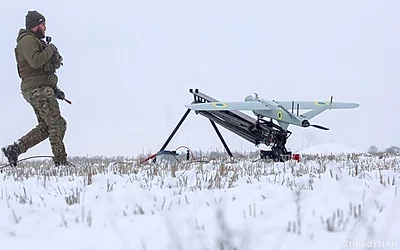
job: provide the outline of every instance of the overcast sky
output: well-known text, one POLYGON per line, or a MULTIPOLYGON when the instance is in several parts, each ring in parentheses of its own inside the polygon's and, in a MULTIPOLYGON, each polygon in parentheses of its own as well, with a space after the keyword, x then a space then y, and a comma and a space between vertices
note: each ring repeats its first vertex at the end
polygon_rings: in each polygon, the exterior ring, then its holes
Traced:
MULTIPOLYGON (((326 142, 333 142, 366 150, 372 143, 383 149, 392 145, 400 145, 398 122, 400 80, 399 61, 400 55, 399 14, 400 1, 393 0, 324 1, 319 0, 307 1, 162 1, 31 1, 7 1, 1 8, 2 38, 0 42, 1 87, 0 92, 0 146, 6 145, 17 139, 36 125, 33 110, 20 94, 20 80, 17 75, 13 50, 18 31, 24 24, 26 11, 36 9, 47 18, 47 32, 64 57, 64 66, 58 72, 59 86, 74 104, 60 103, 62 114, 69 124, 65 140, 67 150, 70 156, 117 155, 131 156, 143 152, 157 152, 185 111, 184 105, 193 101, 188 88, 196 88, 222 101, 240 101, 255 91, 264 99, 328 101, 332 94, 335 101, 360 103, 359 109, 327 111, 310 122, 329 127, 329 131, 307 128, 289 127, 293 133, 287 145, 291 150, 326 142)), ((221 143, 206 118, 191 114, 166 149, 173 149, 182 144, 198 149, 223 148, 221 143)), ((256 149, 248 142, 225 130, 220 129, 232 150, 256 149)), ((25 156, 51 154, 48 140, 29 151, 25 156)))

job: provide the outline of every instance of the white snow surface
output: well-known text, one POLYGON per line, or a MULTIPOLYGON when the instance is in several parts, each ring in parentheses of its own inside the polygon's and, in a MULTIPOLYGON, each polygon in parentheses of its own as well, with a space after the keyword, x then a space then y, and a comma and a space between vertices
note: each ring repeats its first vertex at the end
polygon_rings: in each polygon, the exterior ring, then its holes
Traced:
POLYGON ((358 154, 365 153, 364 151, 354 148, 341 145, 333 143, 325 143, 313 146, 312 146, 308 148, 301 150, 295 153, 302 154, 309 154, 311 155, 316 154, 321 155, 342 154, 358 154))
POLYGON ((170 166, 135 166, 131 173, 121 174, 118 165, 94 166, 99 172, 94 174, 91 185, 87 185, 88 176, 57 176, 48 173, 46 178, 30 169, 19 169, 11 174, 6 171, 0 175, 0 249, 81 250, 184 249, 197 250, 244 249, 249 250, 284 249, 351 249, 352 245, 359 249, 370 249, 374 246, 389 249, 400 249, 400 231, 399 158, 379 159, 365 157, 352 160, 333 160, 275 163, 245 160, 234 163, 193 163, 182 165, 176 171, 170 166), (68 204, 66 199, 76 193, 80 194, 76 203, 68 204))

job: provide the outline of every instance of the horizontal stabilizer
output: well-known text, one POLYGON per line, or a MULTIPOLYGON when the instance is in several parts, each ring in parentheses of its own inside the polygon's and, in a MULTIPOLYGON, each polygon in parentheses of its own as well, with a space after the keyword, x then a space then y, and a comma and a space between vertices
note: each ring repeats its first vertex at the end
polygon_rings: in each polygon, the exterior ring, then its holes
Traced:
POLYGON ((347 103, 333 102, 333 103, 328 106, 330 106, 329 109, 351 109, 359 107, 359 104, 357 103, 347 103))
POLYGON ((246 101, 242 102, 220 102, 200 103, 185 105, 185 107, 186 107, 193 110, 204 111, 221 110, 267 110, 269 109, 266 104, 263 104, 257 101, 246 101))
POLYGON ((311 101, 275 101, 285 108, 289 110, 293 110, 291 109, 297 110, 297 106, 300 110, 309 109, 314 109, 323 106, 330 106, 326 109, 350 109, 359 107, 359 103, 351 103, 335 102, 329 103, 331 102, 311 101))

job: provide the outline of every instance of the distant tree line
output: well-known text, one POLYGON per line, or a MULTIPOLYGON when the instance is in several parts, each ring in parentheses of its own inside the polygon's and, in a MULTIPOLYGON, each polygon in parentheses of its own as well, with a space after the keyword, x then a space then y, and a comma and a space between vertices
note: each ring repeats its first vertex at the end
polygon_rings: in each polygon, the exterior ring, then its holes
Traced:
POLYGON ((391 146, 383 150, 384 151, 377 149, 379 148, 375 145, 373 145, 369 147, 368 152, 369 153, 373 154, 380 153, 396 154, 400 154, 400 147, 396 146, 391 146))

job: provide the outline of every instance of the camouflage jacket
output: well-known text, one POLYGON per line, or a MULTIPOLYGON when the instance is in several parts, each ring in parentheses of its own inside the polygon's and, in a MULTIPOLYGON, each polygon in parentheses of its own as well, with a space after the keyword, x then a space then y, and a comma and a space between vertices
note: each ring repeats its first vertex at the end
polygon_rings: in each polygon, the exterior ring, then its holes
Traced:
POLYGON ((38 38, 34 32, 24 29, 20 29, 17 39, 17 44, 15 48, 15 55, 17 64, 17 68, 19 76, 22 79, 21 84, 21 89, 23 92, 29 90, 43 86, 49 86, 56 87, 58 82, 58 78, 55 71, 62 65, 62 58, 59 54, 56 47, 52 44, 48 45, 42 40, 38 38))

